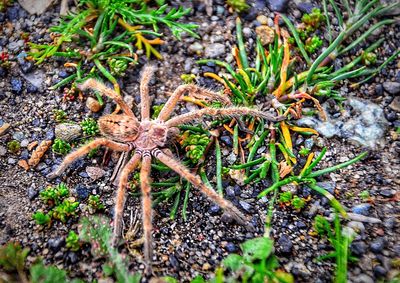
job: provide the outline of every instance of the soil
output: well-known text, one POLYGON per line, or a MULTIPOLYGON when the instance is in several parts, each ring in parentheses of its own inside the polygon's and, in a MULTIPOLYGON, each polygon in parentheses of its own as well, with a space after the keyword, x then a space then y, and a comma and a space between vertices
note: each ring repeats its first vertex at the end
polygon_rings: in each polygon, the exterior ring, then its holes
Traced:
MULTIPOLYGON (((18 160, 28 160, 32 152, 27 146, 35 141, 53 140, 56 124, 52 110, 61 109, 67 113, 69 121, 79 122, 88 117, 96 118, 112 110, 113 103, 109 101, 100 113, 91 113, 85 105, 85 100, 63 101, 62 90, 49 90, 66 70, 62 61, 50 60, 38 66, 28 66, 18 61, 18 56, 29 49, 22 39, 22 33, 27 32, 32 41, 48 36, 47 28, 59 19, 59 5, 38 16, 30 15, 16 3, 8 9, 15 9, 16 16, 8 12, 0 14, 0 52, 8 52, 11 69, 0 68, 0 126, 8 122, 11 126, 0 138, 0 245, 13 241, 30 248, 27 266, 40 256, 46 264, 53 264, 68 271, 68 277, 90 281, 101 277, 103 260, 94 259, 90 254, 90 248, 87 244, 75 253, 65 247, 65 238, 70 230, 78 231, 78 218, 88 216, 87 194, 98 194, 107 207, 102 213, 112 220, 115 188, 109 180, 119 155, 101 150, 92 158, 85 158, 75 163, 57 182, 64 181, 71 190, 74 198, 81 201, 79 216, 64 223, 55 222, 49 227, 38 226, 32 218, 32 213, 46 208, 38 194, 42 189, 55 184, 45 177, 61 162, 63 156, 48 150, 37 167, 26 171, 18 164, 18 160), (105 169, 105 175, 94 181, 87 176, 86 169, 89 165, 105 169), (9 152, 6 144, 16 139, 23 145, 17 153, 9 152), (38 90, 32 93, 32 83, 37 83, 38 90)), ((376 104, 383 110, 386 121, 383 137, 377 140, 375 147, 366 147, 343 137, 320 137, 312 139, 297 136, 294 143, 298 146, 310 143, 313 151, 320 152, 324 145, 329 149, 318 168, 325 168, 348 160, 365 150, 369 152, 368 157, 353 165, 319 178, 321 185, 332 189, 335 195, 348 211, 364 215, 368 219, 343 221, 349 227, 357 227, 358 232, 350 249, 359 260, 349 265, 349 282, 373 282, 392 279, 399 274, 400 242, 399 207, 400 181, 400 138, 396 130, 400 128, 399 109, 399 90, 389 88, 390 83, 400 85, 399 59, 382 69, 375 78, 355 89, 347 82, 337 87, 344 97, 362 99, 376 104), (370 196, 367 200, 360 197, 362 191, 368 191, 370 196)), ((157 277, 170 275, 182 282, 187 282, 198 274, 210 279, 224 257, 233 252, 239 252, 240 244, 247 239, 263 235, 268 200, 257 198, 257 194, 268 186, 268 180, 246 186, 237 184, 233 179, 225 179, 224 187, 234 192, 226 196, 245 213, 251 217, 256 229, 252 232, 232 223, 219 209, 195 190, 191 191, 187 210, 188 218, 185 222, 180 214, 173 220, 168 216, 174 199, 155 207, 153 220, 154 254, 154 272, 157 277)), ((230 50, 235 44, 235 21, 237 14, 230 11, 224 1, 215 1, 214 12, 209 17, 202 2, 172 3, 192 7, 194 11, 182 20, 199 24, 200 39, 185 37, 179 42, 165 30, 166 44, 161 47, 162 61, 150 60, 158 67, 150 88, 154 105, 164 103, 169 93, 182 83, 180 74, 195 73, 197 84, 215 90, 221 89, 220 85, 202 76, 204 72, 220 72, 220 68, 213 65, 201 67, 195 61, 204 57, 204 49, 210 49, 218 43, 226 48, 217 58, 232 61, 230 50), (200 43, 202 47, 195 51, 194 43, 200 43)), ((331 282, 334 277, 334 263, 330 261, 316 261, 317 257, 332 250, 328 241, 313 234, 313 219, 316 214, 332 216, 333 211, 325 199, 299 188, 298 194, 311 197, 302 211, 275 204, 271 235, 275 241, 276 254, 283 269, 293 274, 297 282, 331 282)), ((247 45, 252 47, 255 37, 256 16, 263 15, 272 20, 275 13, 262 1, 256 1, 248 12, 241 13, 247 45)), ((392 24, 383 28, 380 33, 373 36, 369 43, 382 34, 386 39, 376 55, 381 59, 388 58, 400 45, 400 26, 392 24)), ((132 95, 136 104, 140 102, 137 94, 140 70, 146 60, 141 59, 138 66, 129 70, 121 82, 124 95, 132 95)), ((127 227, 132 213, 140 215, 140 198, 129 195, 125 208, 124 218, 127 227)), ((302 12, 302 1, 288 1, 285 12, 299 22, 302 12)), ((204 161, 207 175, 215 186, 215 156, 211 150, 204 161)), ((144 268, 141 250, 139 246, 130 260, 130 270, 142 272, 144 268)), ((221 130, 221 136, 227 137, 222 143, 223 163, 226 167, 232 150, 228 132, 221 130)), ((339 65, 350 61, 359 50, 354 50, 344 57, 336 60, 339 65)), ((195 106, 182 103, 177 109, 177 113, 192 110, 195 106)), ((153 180, 165 179, 165 174, 152 174, 153 180)), ((121 247, 121 253, 130 253, 125 247, 121 247)), ((344 110, 352 111, 345 103, 344 110)), ((333 107, 337 114, 342 110, 333 107)), ((140 231, 135 238, 142 236, 140 231)), ((309 5, 319 6, 314 2, 309 5)))

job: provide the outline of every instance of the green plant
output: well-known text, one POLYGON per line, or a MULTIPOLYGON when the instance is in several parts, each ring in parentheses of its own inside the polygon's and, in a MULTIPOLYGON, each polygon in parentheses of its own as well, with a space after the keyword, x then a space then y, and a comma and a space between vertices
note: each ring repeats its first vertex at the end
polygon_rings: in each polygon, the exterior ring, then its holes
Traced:
POLYGON ((70 152, 71 150, 71 145, 67 142, 61 139, 57 138, 56 138, 52 146, 52 151, 59 154, 64 155, 70 152))
POLYGON ((5 12, 6 9, 14 3, 14 0, 0 0, 0 12, 5 12))
POLYGON ((247 1, 245 0, 227 0, 226 3, 235 10, 235 11, 240 13, 245 11, 249 9, 250 7, 247 3, 247 1))
MULTIPOLYGON (((260 237, 248 240, 241 245, 242 255, 236 254, 229 254, 223 261, 223 266, 221 269, 217 269, 215 279, 210 282, 273 282, 290 283, 295 281, 292 275, 278 269, 279 265, 277 257, 273 253, 273 242, 270 238, 264 237, 260 237)), ((200 279, 195 279, 199 281, 191 281, 194 282, 205 282, 200 279)))
POLYGON ((100 199, 100 196, 96 195, 90 195, 88 201, 88 206, 95 211, 105 210, 105 207, 103 203, 100 199))
POLYGON ((17 272, 19 277, 22 282, 29 282, 24 271, 25 261, 28 254, 30 250, 27 248, 22 248, 19 243, 11 243, 11 242, 7 244, 0 247, 0 265, 4 271, 9 272, 17 272))
POLYGON ((55 109, 54 111, 53 109, 54 120, 59 123, 65 122, 67 118, 67 116, 66 112, 60 109, 55 109))
POLYGON ((207 146, 210 142, 210 139, 208 135, 204 133, 199 133, 188 130, 181 135, 180 139, 180 143, 185 150, 186 152, 186 156, 190 159, 193 164, 197 164, 198 162, 204 155, 205 150, 207 146))
POLYGON ((322 14, 320 9, 316 8, 313 8, 311 13, 303 15, 301 20, 305 25, 305 29, 307 33, 309 33, 313 32, 321 26, 321 24, 323 24, 326 19, 326 17, 322 14))
POLYGON ((97 122, 97 121, 92 118, 88 118, 84 120, 80 123, 80 124, 85 135, 89 136, 93 136, 98 134, 99 132, 99 128, 97 122))
POLYGON ((48 187, 40 192, 39 194, 42 200, 46 203, 52 206, 54 205, 58 205, 61 203, 62 199, 70 195, 69 190, 65 184, 64 183, 60 183, 55 187, 48 187))
POLYGON ((70 199, 64 199, 63 202, 53 208, 49 213, 50 215, 51 213, 51 217, 64 223, 66 222, 68 218, 75 216, 76 216, 76 210, 79 206, 79 202, 74 201, 70 199))
POLYGON ((103 266, 103 272, 109 276, 114 275, 118 283, 130 282, 131 283, 139 283, 141 276, 138 274, 129 274, 128 263, 128 257, 123 257, 116 248, 111 245, 111 238, 112 232, 107 219, 103 217, 93 217, 91 218, 83 218, 80 222, 80 227, 79 238, 83 241, 91 244, 91 251, 94 257, 104 257, 108 260, 103 266))
POLYGON ((20 147, 20 142, 16 140, 12 140, 7 143, 7 148, 10 152, 15 154, 16 153, 20 150, 21 146, 20 147))
POLYGON ((152 116, 151 115, 152 119, 156 119, 158 116, 160 112, 164 106, 166 104, 158 104, 160 105, 156 105, 152 106, 152 111, 153 109, 152 116))
POLYGON ((66 246, 69 250, 74 251, 78 251, 80 248, 79 236, 75 232, 71 230, 66 238, 66 246))
MULTIPOLYGON (((39 64, 49 57, 62 57, 71 62, 65 64, 76 69, 75 73, 57 83, 53 88, 57 88, 75 81, 79 82, 89 77, 99 77, 99 73, 113 84, 116 92, 121 93, 116 77, 123 76, 129 64, 136 64, 138 57, 137 50, 144 50, 148 58, 153 55, 161 60, 161 55, 154 46, 162 44, 161 35, 158 31, 161 24, 168 27, 174 36, 180 40, 184 32, 194 37, 198 37, 194 30, 198 25, 177 22, 178 20, 189 13, 191 9, 170 8, 165 4, 153 9, 148 7, 147 1, 129 0, 79 0, 77 13, 72 13, 62 19, 59 25, 49 28, 54 35, 54 43, 46 44, 38 44, 30 43, 31 50, 28 54, 39 64), (147 25, 154 30, 143 29, 147 25)), ((74 82, 71 88, 75 88, 74 82)))
POLYGON ((47 225, 51 223, 51 217, 47 214, 44 213, 40 211, 36 211, 32 216, 32 217, 36 222, 39 225, 47 225))
POLYGON ((297 210, 302 210, 300 209, 304 208, 305 204, 305 200, 304 199, 299 197, 296 194, 291 201, 292 206, 297 210))
POLYGON ((335 283, 343 283, 347 282, 347 266, 348 260, 352 261, 356 261, 358 259, 350 255, 349 247, 354 237, 353 233, 346 226, 346 229, 342 229, 340 224, 340 220, 337 214, 335 214, 334 223, 333 227, 325 217, 318 215, 315 217, 314 224, 314 228, 318 235, 322 236, 326 236, 333 247, 335 251, 319 257, 318 260, 322 260, 332 258, 336 258, 336 266, 335 283))
POLYGON ((312 38, 308 38, 305 43, 305 49, 309 54, 313 54, 315 52, 323 45, 323 41, 317 36, 313 36, 312 38))
POLYGON ((292 198, 293 197, 291 192, 289 191, 284 192, 280 193, 279 197, 278 202, 283 203, 287 203, 291 202, 292 198))
POLYGON ((375 64, 377 60, 377 55, 375 53, 371 52, 363 52, 361 62, 365 65, 367 66, 375 64))
POLYGON ((363 200, 368 200, 370 198, 370 194, 368 190, 365 190, 359 193, 359 197, 363 200))

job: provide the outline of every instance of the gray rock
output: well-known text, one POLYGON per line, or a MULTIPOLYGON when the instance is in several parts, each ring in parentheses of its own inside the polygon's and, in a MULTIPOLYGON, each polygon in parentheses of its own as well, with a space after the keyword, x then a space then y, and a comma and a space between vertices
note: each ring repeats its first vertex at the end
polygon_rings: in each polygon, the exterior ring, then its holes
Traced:
POLYGON ((0 156, 5 156, 7 152, 7 148, 3 146, 0 145, 0 156))
POLYGON ((393 110, 397 112, 400 112, 400 96, 396 96, 393 100, 389 105, 389 107, 393 110))
POLYGON ((358 242, 354 242, 350 245, 350 249, 353 254, 357 256, 361 256, 365 254, 367 250, 367 246, 365 242, 360 241, 358 242))
POLYGON ((208 45, 205 49, 205 58, 216 58, 223 55, 225 52, 225 45, 221 43, 215 43, 208 45))
POLYGON ((388 198, 390 198, 394 196, 396 192, 397 191, 389 189, 386 189, 382 190, 378 193, 382 196, 388 198))
POLYGON ((365 227, 363 223, 358 221, 351 221, 346 225, 351 228, 355 231, 361 233, 363 233, 365 231, 365 227))
POLYGON ((385 239, 381 237, 373 241, 370 246, 371 251, 375 253, 381 253, 385 246, 385 239))
POLYGON ((17 163, 17 160, 13 158, 8 158, 8 162, 7 160, 8 164, 13 165, 17 163))
POLYGON ((301 2, 297 4, 297 7, 301 12, 306 13, 311 13, 313 8, 315 8, 315 7, 312 3, 308 2, 301 2))
POLYGON ((384 89, 389 93, 395 95, 399 93, 400 93, 400 83, 396 82, 387 81, 389 82, 384 82, 383 85, 384 89))
POLYGON ((25 138, 24 134, 21 132, 15 132, 12 137, 14 137, 12 138, 20 142, 25 138))
POLYGON ((267 0, 267 4, 269 8, 273 11, 280 12, 284 12, 287 8, 289 1, 290 0, 267 0))
POLYGON ((28 195, 29 200, 33 200, 39 193, 39 192, 34 186, 30 186, 28 189, 27 193, 28 195))
POLYGON ((292 242, 288 236, 284 234, 278 239, 277 244, 277 245, 282 254, 287 254, 285 255, 291 254, 293 246, 292 242))
POLYGON ((387 270, 382 266, 378 265, 373 268, 373 272, 375 277, 380 278, 385 277, 387 273, 387 270))
POLYGON ((59 251, 64 244, 64 239, 60 237, 55 238, 49 239, 48 243, 48 247, 55 253, 59 251))
POLYGON ((361 203, 363 204, 356 205, 356 206, 352 208, 352 212, 356 214, 365 215, 363 216, 368 216, 370 212, 371 206, 372 208, 371 204, 367 203, 361 203))
POLYGON ((361 274, 359 275, 354 277, 353 280, 354 283, 373 283, 375 282, 371 277, 366 274, 361 274))
POLYGON ((250 204, 244 201, 240 200, 239 203, 242 208, 247 212, 250 212, 252 207, 250 204))
POLYGON ((81 136, 82 131, 81 127, 77 124, 64 123, 56 125, 55 130, 55 137, 66 141, 69 142, 81 136))

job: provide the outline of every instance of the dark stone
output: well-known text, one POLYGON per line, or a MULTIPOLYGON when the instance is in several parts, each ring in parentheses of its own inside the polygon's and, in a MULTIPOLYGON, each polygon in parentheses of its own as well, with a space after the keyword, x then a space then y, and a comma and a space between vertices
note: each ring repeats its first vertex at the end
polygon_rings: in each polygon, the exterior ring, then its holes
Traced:
POLYGON ((316 8, 312 3, 308 2, 301 2, 297 4, 297 8, 303 13, 311 13, 313 8, 316 8))
POLYGON ((58 76, 63 79, 68 77, 69 75, 65 70, 61 70, 58 72, 58 76))
POLYGON ((290 0, 267 0, 267 4, 270 9, 275 12, 285 12, 285 11, 287 8, 289 1, 290 0))
POLYGON ((249 7, 251 8, 247 10, 243 16, 243 18, 247 21, 254 21, 256 18, 258 14, 258 10, 256 8, 252 7, 249 7))
POLYGON ((379 193, 380 195, 384 197, 389 198, 393 197, 395 195, 395 191, 390 189, 384 189, 386 190, 381 190, 379 193))
POLYGON ((350 245, 350 249, 352 253, 356 256, 361 256, 365 254, 367 250, 367 246, 365 242, 360 241, 358 242, 354 242, 350 245))
POLYGON ((377 253, 381 253, 385 246, 385 239, 383 238, 378 238, 371 243, 370 248, 372 252, 377 253))
POLYGON ((232 253, 236 252, 237 250, 237 246, 234 244, 230 242, 228 242, 225 248, 227 252, 232 253))
POLYGON ((11 91, 15 94, 21 94, 22 92, 23 83, 21 79, 19 78, 12 78, 11 81, 11 91))
POLYGON ((296 225, 299 229, 303 229, 307 228, 307 226, 304 222, 300 221, 298 221, 297 220, 296 225))
MULTIPOLYGON (((0 101, 4 100, 6 97, 5 93, 4 92, 0 90, 0 101)), ((1 78, 1 74, 0 76, 1 78)))
POLYGON ((78 262, 79 260, 78 256, 76 252, 71 252, 73 251, 69 252, 68 252, 65 259, 68 264, 74 264, 78 262))
POLYGON ((387 270, 382 266, 378 265, 373 268, 374 277, 375 276, 377 278, 385 277, 387 273, 387 270))
POLYGON ((393 122, 397 119, 397 115, 396 112, 392 111, 385 111, 385 117, 389 122, 393 122))
POLYGON ((5 77, 5 76, 7 72, 5 68, 1 67, 0 68, 0 77, 5 77))
POLYGON ((215 215, 219 213, 221 209, 220 208, 218 205, 214 204, 212 204, 209 209, 209 213, 213 215, 215 215))
POLYGON ((232 147, 233 145, 232 139, 231 136, 227 136, 223 135, 225 136, 221 136, 220 140, 225 143, 225 145, 229 146, 227 147, 232 147))
POLYGON ((292 242, 288 236, 284 234, 278 239, 277 243, 277 247, 278 246, 281 253, 286 255, 291 254, 293 246, 292 242))
POLYGON ((256 0, 255 3, 255 9, 260 10, 264 9, 266 6, 266 1, 264 0, 256 0))
POLYGON ((49 239, 48 243, 48 247, 55 253, 58 252, 65 243, 64 239, 60 237, 56 237, 58 238, 53 238, 49 239))
POLYGON ((169 258, 170 265, 176 270, 179 270, 180 266, 179 262, 175 255, 170 255, 169 258))
POLYGON ((38 92, 38 88, 34 85, 30 83, 28 83, 26 89, 28 94, 29 93, 36 93, 38 92))
POLYGON ((247 212, 250 212, 252 208, 252 206, 247 202, 240 200, 239 203, 242 208, 247 212))
POLYGON ((381 84, 377 84, 375 88, 375 94, 378 96, 382 96, 383 94, 383 85, 381 84))
POLYGON ((47 131, 46 134, 46 140, 53 140, 55 136, 54 130, 52 129, 51 129, 47 131))
POLYGON ((389 82, 384 82, 383 85, 384 89, 389 93, 393 95, 400 93, 400 84, 399 82, 395 82, 387 81, 389 82))
POLYGON ((31 186, 28 189, 27 193, 28 195, 29 200, 33 200, 34 198, 38 196, 39 192, 35 187, 31 186))
POLYGON ((29 151, 25 149, 25 150, 22 151, 20 157, 20 158, 25 160, 29 159, 29 151))
POLYGON ((334 190, 336 187, 336 182, 317 182, 317 185, 322 188, 328 191, 329 193, 334 194, 334 190))
POLYGON ((0 13, 0 23, 3 23, 5 20, 5 13, 1 12, 0 13))
POLYGON ((80 184, 78 184, 75 188, 75 192, 77 196, 80 201, 84 200, 89 197, 90 191, 87 187, 86 187, 80 184))
POLYGON ((17 20, 19 17, 19 5, 15 5, 11 7, 8 7, 6 10, 6 15, 8 19, 8 20, 13 21, 17 20))

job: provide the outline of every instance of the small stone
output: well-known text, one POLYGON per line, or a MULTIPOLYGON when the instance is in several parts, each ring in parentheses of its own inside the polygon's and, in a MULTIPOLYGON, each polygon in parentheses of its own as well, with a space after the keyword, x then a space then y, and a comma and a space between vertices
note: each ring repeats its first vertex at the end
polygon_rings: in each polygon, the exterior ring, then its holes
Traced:
POLYGON ((56 125, 55 130, 55 137, 66 141, 69 142, 81 136, 81 127, 77 124, 65 123, 60 124, 56 125))
POLYGON ((267 26, 263 25, 256 27, 256 33, 259 37, 263 46, 265 46, 273 42, 275 34, 273 29, 267 26))
POLYGON ((90 193, 90 190, 86 187, 80 184, 78 184, 75 188, 75 192, 77 196, 77 198, 81 201, 87 199, 90 193))
POLYGON ((357 256, 361 256, 365 254, 367 250, 367 244, 366 246, 365 242, 360 241, 358 242, 354 242, 350 245, 350 249, 353 254, 357 256))
POLYGON ((13 165, 17 163, 17 160, 13 158, 8 158, 7 162, 9 163, 7 164, 13 165))
POLYGON ((86 106, 90 111, 95 113, 99 112, 102 108, 102 106, 98 101, 98 100, 92 97, 88 97, 86 101, 86 106))
POLYGON ((7 150, 6 147, 0 145, 0 156, 5 156, 7 154, 7 150))
POLYGON ((30 83, 27 83, 26 89, 27 91, 27 93, 37 93, 39 89, 34 85, 30 83))
POLYGON ((215 43, 208 45, 205 49, 205 58, 216 58, 225 54, 225 45, 221 43, 215 43))
POLYGON ((329 192, 329 193, 334 194, 334 191, 336 187, 336 182, 331 182, 327 181, 329 182, 317 182, 317 184, 320 188, 321 187, 329 192))
POLYGON ((383 189, 385 190, 381 190, 379 193, 380 195, 384 197, 389 198, 393 197, 396 193, 396 191, 395 190, 387 189, 383 189))
POLYGON ((34 198, 38 196, 39 192, 34 186, 30 186, 28 189, 27 193, 28 195, 29 200, 33 200, 34 198))
POLYGON ((304 144, 305 148, 309 149, 313 149, 312 148, 314 144, 314 140, 311 138, 307 139, 304 141, 304 144))
POLYGON ((400 84, 399 82, 395 82, 387 81, 389 82, 384 82, 383 85, 384 89, 389 93, 393 95, 400 93, 400 84))
POLYGON ((387 270, 382 266, 378 265, 373 268, 374 277, 375 276, 377 278, 385 277, 387 273, 387 270))
POLYGON ((252 208, 252 206, 248 203, 244 201, 240 200, 239 203, 242 208, 247 212, 250 212, 252 208))
POLYGON ((371 277, 366 274, 362 274, 355 276, 353 280, 354 283, 373 283, 375 282, 371 277))
POLYGON ((11 91, 15 94, 21 94, 22 92, 23 83, 21 79, 17 78, 12 78, 11 81, 11 91))
POLYGON ((74 264, 78 262, 79 259, 77 254, 74 252, 69 252, 66 257, 66 262, 70 264, 74 264))
POLYGON ((104 170, 98 167, 94 166, 89 166, 87 167, 86 168, 86 172, 89 177, 94 180, 96 180, 104 176, 105 172, 104 170))
POLYGON ((220 208, 218 205, 212 204, 209 209, 210 214, 215 215, 219 213, 221 209, 220 208))
POLYGON ((375 88, 375 95, 379 96, 383 95, 383 85, 381 84, 377 84, 375 88))
POLYGON ((267 0, 267 4, 270 9, 275 12, 284 12, 287 8, 287 7, 289 0, 267 0))
POLYGON ((385 239, 381 237, 372 242, 370 246, 371 251, 375 253, 381 253, 385 246, 385 239))
POLYGON ((393 110, 397 112, 400 112, 400 96, 396 96, 393 100, 389 105, 389 107, 393 110))
POLYGON ((293 246, 292 242, 288 236, 284 234, 278 239, 277 243, 280 250, 282 254, 287 254, 285 255, 291 254, 293 246))
POLYGON ((352 212, 356 214, 365 215, 363 216, 368 216, 370 212, 371 206, 372 208, 371 204, 367 203, 362 203, 352 208, 352 212))
POLYGON ((60 237, 56 237, 58 238, 53 238, 49 239, 48 243, 48 247, 55 253, 59 251, 64 244, 64 239, 60 237))
POLYGON ((229 147, 233 147, 231 146, 233 145, 231 136, 227 136, 223 135, 225 136, 221 136, 220 140, 226 145, 229 147))
POLYGON ((315 8, 315 7, 312 3, 308 2, 301 2, 297 4, 297 8, 302 12, 305 13, 309 13, 307 14, 311 13, 313 8, 315 8))
POLYGON ((237 246, 234 244, 230 242, 228 242, 226 246, 225 245, 225 249, 228 251, 226 252, 233 253, 237 251, 237 246))
POLYGON ((307 226, 304 222, 300 221, 298 221, 297 220, 296 225, 299 229, 303 229, 307 228, 307 226))
POLYGON ((267 17, 264 15, 260 15, 255 19, 262 25, 268 25, 268 17, 267 17))
POLYGON ((361 233, 363 233, 365 231, 365 227, 363 223, 358 221, 351 221, 346 225, 351 228, 355 231, 361 233))

